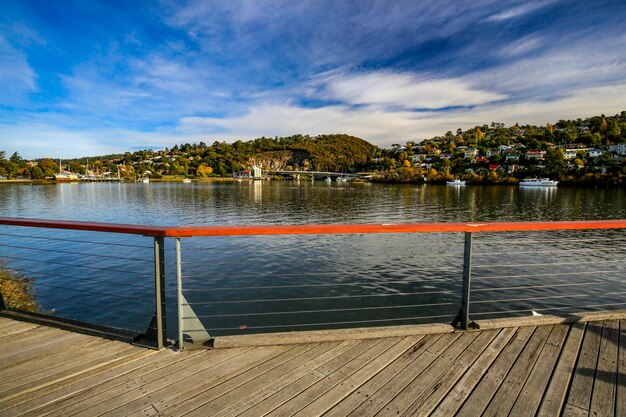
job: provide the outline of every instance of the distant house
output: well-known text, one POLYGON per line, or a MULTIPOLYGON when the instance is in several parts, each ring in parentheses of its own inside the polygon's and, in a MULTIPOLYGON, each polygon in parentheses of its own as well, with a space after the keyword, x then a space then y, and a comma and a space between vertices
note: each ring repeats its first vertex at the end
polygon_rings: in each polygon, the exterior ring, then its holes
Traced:
POLYGON ((523 167, 519 165, 512 164, 507 167, 507 173, 510 174, 514 173, 516 171, 523 169, 523 167))
POLYGON ((495 149, 490 149, 486 151, 486 157, 488 157, 488 158, 493 156, 499 154, 499 151, 495 149))
POLYGON ((621 143, 616 145, 612 145, 608 147, 609 152, 612 152, 613 154, 620 155, 626 155, 626 143, 621 143))
POLYGON ((518 162, 520 157, 520 154, 516 153, 510 153, 506 155, 505 160, 507 162, 512 162, 510 161, 518 162))
POLYGON ((570 143, 565 145, 565 149, 571 149, 582 150, 586 151, 590 149, 585 144, 581 143, 570 143))
POLYGON ((568 149, 567 151, 566 149, 563 155, 564 159, 575 159, 577 156, 578 151, 575 149, 568 149))
POLYGON ((476 163, 488 163, 489 161, 489 159, 484 157, 478 157, 473 161, 476 163))
POLYGON ((592 149, 587 152, 588 157, 593 157, 593 158, 601 156, 604 152, 602 150, 598 149, 592 149))
POLYGON ((478 150, 474 148, 467 148, 464 153, 464 158, 468 159, 472 159, 476 157, 478 154, 478 150))
POLYGON ((499 164, 489 164, 488 167, 490 170, 497 170, 501 168, 501 165, 499 164))
POLYGON ((511 150, 511 146, 506 145, 502 145, 498 147, 498 150, 500 153, 505 152, 509 150, 511 150))
POLYGON ((528 160, 541 160, 545 157, 546 151, 530 150, 532 151, 527 151, 525 154, 525 158, 528 160))

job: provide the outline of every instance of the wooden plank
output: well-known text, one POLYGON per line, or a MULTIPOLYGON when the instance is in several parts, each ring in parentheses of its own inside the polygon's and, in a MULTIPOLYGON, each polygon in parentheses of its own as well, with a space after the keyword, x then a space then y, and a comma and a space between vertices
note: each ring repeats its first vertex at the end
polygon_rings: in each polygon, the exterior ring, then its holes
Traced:
POLYGON ((171 410, 187 400, 213 387, 226 383, 230 380, 254 370, 265 363, 281 357, 280 355, 285 352, 287 348, 274 346, 275 347, 263 347, 250 349, 241 359, 237 359, 237 368, 235 369, 227 363, 216 367, 212 370, 212 379, 207 379, 203 373, 199 373, 184 380, 179 382, 185 385, 175 385, 176 388, 152 402, 151 405, 161 414, 174 414, 171 410))
POLYGON ((13 414, 21 414, 47 404, 54 401, 76 393, 81 391, 76 387, 77 382, 92 379, 94 384, 100 384, 106 381, 110 378, 111 372, 115 377, 123 375, 125 367, 134 366, 138 367, 150 360, 154 361, 158 355, 157 351, 148 349, 139 349, 135 354, 102 362, 88 370, 82 370, 74 374, 58 380, 51 384, 43 385, 23 390, 19 393, 11 397, 5 397, 0 400, 0 412, 11 408, 13 414))
POLYGON ((560 354, 564 342, 569 330, 569 325, 560 324, 554 326, 538 358, 510 412, 511 415, 534 415, 539 407, 545 391, 560 354))
POLYGON ((524 327, 516 329, 515 334, 471 393, 455 416, 472 417, 481 415, 501 385, 510 370, 536 329, 532 327, 524 327))
POLYGON ((558 361, 537 413, 537 417, 550 417, 560 415, 570 383, 572 378, 582 342, 586 325, 583 321, 570 325, 570 330, 558 361))
POLYGON ((552 330, 553 326, 540 326, 534 333, 519 356, 503 382, 498 389, 492 400, 483 414, 484 417, 495 416, 508 415, 528 376, 533 368, 540 353, 546 341, 552 330))
POLYGON ((618 368, 617 375, 616 404, 615 417, 626 417, 626 319, 622 319, 620 322, 619 345, 618 368))
MULTIPOLYGON (((240 416, 266 399, 280 392, 282 393, 286 387, 291 387, 301 380, 308 380, 304 376, 311 373, 318 367, 333 359, 356 345, 358 341, 343 341, 345 342, 331 344, 332 347, 323 353, 302 364, 297 368, 285 375, 279 377, 270 382, 259 384, 260 379, 254 381, 249 385, 242 387, 247 394, 242 396, 238 399, 233 399, 227 404, 221 405, 217 403, 212 404, 219 410, 212 413, 214 417, 220 416, 225 417, 240 416)), ((298 392, 304 390, 307 386, 300 386, 298 392)), ((258 408, 254 415, 259 415, 258 408)), ((217 399, 221 402, 224 397, 217 399)), ((272 407, 269 411, 276 407, 272 407)))
POLYGON ((444 335, 428 346, 420 354, 411 364, 399 372, 385 385, 383 389, 378 389, 356 408, 350 412, 349 416, 361 416, 374 415, 378 412, 401 391, 420 375, 424 373, 433 362, 443 355, 445 351, 457 342, 461 335, 460 333, 444 335))
POLYGON ((588 412, 590 407, 591 398, 595 372, 597 364, 598 356, 603 325, 602 322, 590 322, 587 326, 576 368, 566 403, 565 408, 565 414, 576 412, 576 407, 588 412))
MULTIPOLYGON (((417 340, 413 337, 409 337, 401 340, 379 355, 357 371, 346 377, 331 389, 327 391, 299 411, 299 415, 320 415, 327 411, 365 383, 399 357, 415 344, 417 340)), ((332 375, 327 378, 331 379, 332 375)))
MULTIPOLYGON (((141 376, 122 386, 118 386, 106 392, 101 392, 85 401, 81 401, 77 406, 81 413, 92 415, 120 415, 115 410, 121 407, 143 397, 151 399, 153 393, 168 387, 172 390, 175 383, 180 383, 190 376, 200 373, 206 378, 208 373, 213 377, 218 378, 226 372, 220 374, 220 366, 229 370, 236 369, 239 364, 247 359, 253 361, 258 360, 258 357, 245 358, 241 352, 223 351, 207 355, 195 355, 189 360, 183 360, 176 362, 171 366, 152 373, 147 376, 141 376)), ((266 350, 260 354, 267 354, 266 350)), ((76 409, 70 412, 75 413, 76 409)))
POLYGON ((387 389, 391 380, 404 369, 409 368, 420 367, 415 362, 423 353, 441 337, 441 335, 433 335, 431 336, 426 336, 413 345, 413 346, 384 369, 325 413, 324 415, 328 417, 342 417, 347 415, 364 402, 380 389, 387 389))
POLYGON ((17 335, 36 328, 40 326, 37 324, 7 319, 3 319, 2 323, 2 327, 0 327, 0 344, 6 342, 10 336, 17 337, 17 335))
POLYGON ((80 340, 78 346, 75 345, 68 348, 54 349, 47 352, 43 355, 39 355, 27 360, 22 361, 7 367, 5 371, 10 371, 12 379, 18 379, 23 375, 32 375, 33 373, 42 371, 48 365, 53 364, 56 366, 65 362, 79 358, 87 351, 95 349, 102 349, 100 340, 94 338, 90 340, 84 341, 80 340))
MULTIPOLYGON (((116 390, 123 391, 137 385, 140 378, 147 377, 159 372, 171 372, 174 365, 178 363, 195 360, 201 351, 196 352, 174 353, 168 355, 164 355, 160 361, 155 361, 149 369, 138 369, 127 373, 121 377, 115 378, 101 384, 97 384, 81 390, 79 393, 59 399, 29 414, 38 416, 51 415, 70 415, 73 410, 79 411, 83 410, 83 403, 88 408, 90 404, 99 400, 101 401, 116 390)), ((75 385, 78 388, 87 383, 82 381, 75 385)))
MULTIPOLYGON (((461 334, 459 338, 445 349, 428 367, 415 378, 399 390, 394 390, 392 399, 378 408, 381 404, 377 404, 376 411, 377 415, 398 415, 406 410, 413 402, 414 398, 427 390, 430 382, 436 379, 448 369, 451 364, 474 342, 476 338, 480 336, 480 332, 469 332, 461 334)), ((359 415, 359 409, 354 410, 352 415, 359 415)), ((368 406, 375 403, 367 402, 368 406)))
POLYGON ((0 374, 10 373, 12 368, 24 362, 30 361, 40 357, 49 355, 63 350, 72 346, 79 346, 92 340, 89 336, 68 332, 64 332, 57 334, 49 334, 45 329, 42 338, 34 338, 22 347, 18 346, 11 348, 7 348, 7 352, 12 352, 0 358, 0 374))
POLYGON ((605 321, 600 345, 599 354, 590 406, 590 415, 597 416, 613 416, 615 408, 617 376, 618 366, 619 320, 609 320, 605 321))
POLYGON ((312 343, 334 342, 346 340, 360 340, 423 335, 430 334, 450 333, 455 330, 451 325, 434 323, 432 324, 406 325, 379 327, 307 331, 260 334, 216 337, 214 343, 215 348, 254 346, 289 345, 293 344, 312 343))
POLYGON ((617 320, 626 318, 626 310, 612 310, 608 311, 568 313, 561 316, 557 315, 528 316, 522 317, 515 317, 494 319, 478 320, 473 322, 480 330, 489 329, 495 329, 509 327, 536 326, 544 325, 567 324, 582 322, 610 320, 617 320))
POLYGON ((20 334, 20 337, 11 338, 8 340, 3 341, 1 347, 4 352, 12 352, 4 355, 0 359, 0 361, 7 360, 9 356, 21 352, 40 346, 45 343, 53 343, 55 339, 71 333, 60 330, 42 326, 38 326, 20 334))
MULTIPOLYGON (((302 353, 291 358, 283 358, 282 363, 276 367, 261 375, 245 383, 230 391, 209 400, 187 415, 192 416, 200 410, 208 410, 210 415, 215 416, 217 410, 221 410, 240 399, 245 398, 260 389, 269 387, 273 388, 276 380, 289 373, 303 364, 325 353, 339 344, 320 344, 302 352, 302 353)), ((144 398, 139 398, 133 402, 129 402, 123 406, 110 411, 106 415, 127 415, 142 409, 148 404, 144 398)), ((151 392, 151 397, 160 398, 160 391, 151 392)), ((163 388, 164 395, 173 388, 169 385, 163 388)), ((200 411, 201 415, 206 415, 204 411, 200 411)), ((206 400, 206 390, 204 394, 206 400)))
POLYGON ((345 379, 382 354, 398 342, 398 339, 383 339, 366 351, 338 368, 330 370, 335 366, 324 365, 316 369, 326 376, 322 379, 266 415, 270 416, 290 416, 298 414, 304 415, 299 411, 334 387, 341 383, 345 379))
POLYGON ((136 351, 136 347, 120 343, 120 345, 105 351, 96 350, 82 355, 74 361, 70 361, 59 365, 52 364, 46 365, 41 372, 37 372, 30 375, 21 377, 14 387, 2 393, 3 396, 11 397, 19 394, 34 387, 43 387, 64 379, 81 371, 90 369, 100 363, 125 357, 131 355, 136 351))
POLYGON ((181 390, 182 395, 178 397, 176 402, 171 402, 164 404, 169 407, 165 411, 162 403, 153 404, 160 412, 170 415, 181 415, 189 413, 207 402, 226 394, 272 370, 280 366, 284 363, 296 360, 299 357, 317 346, 314 344, 305 344, 303 345, 298 345, 288 348, 284 346, 276 346, 269 348, 278 350, 281 353, 272 357, 268 360, 262 361, 258 361, 251 367, 242 372, 232 372, 232 369, 225 371, 222 378, 216 381, 206 380, 200 384, 193 390, 181 390))
MULTIPOLYGON (((427 388, 419 387, 423 391, 413 398, 409 398, 408 403, 412 402, 401 415, 406 416, 419 416, 428 415, 432 412, 471 365, 482 355, 484 351, 494 340, 501 331, 501 330, 482 331, 467 348, 462 352, 445 371, 432 381, 427 381, 427 388)), ((403 392, 398 396, 407 395, 411 396, 411 391, 406 394, 403 392)))
POLYGON ((457 381, 455 386, 447 393, 445 397, 432 413, 431 416, 436 417, 447 417, 455 414, 498 356, 507 345, 516 332, 515 328, 509 328, 502 330, 489 346, 485 350, 462 377, 457 381))

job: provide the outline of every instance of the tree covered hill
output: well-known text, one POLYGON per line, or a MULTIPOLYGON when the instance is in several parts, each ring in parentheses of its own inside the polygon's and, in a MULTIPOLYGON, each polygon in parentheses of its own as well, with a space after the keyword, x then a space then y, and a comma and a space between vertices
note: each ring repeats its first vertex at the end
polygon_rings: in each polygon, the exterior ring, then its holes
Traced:
MULTIPOLYGON (((586 119, 564 120, 542 126, 516 124, 509 127, 496 122, 464 130, 459 129, 428 139, 393 145, 391 149, 382 149, 360 138, 343 134, 313 136, 303 135, 259 139, 229 143, 217 141, 210 145, 203 143, 186 143, 162 150, 143 150, 121 154, 86 157, 63 162, 63 168, 84 175, 88 161, 90 174, 117 175, 118 170, 123 177, 134 178, 146 176, 183 175, 202 177, 215 176, 228 176, 256 165, 265 170, 308 170, 341 172, 378 171, 377 180, 400 182, 439 181, 461 176, 473 182, 514 182, 520 178, 531 176, 550 176, 566 182, 583 178, 598 182, 598 178, 610 178, 612 184, 626 184, 626 110, 614 116, 601 115, 586 119)), ((54 176, 59 170, 58 161, 47 158, 24 162, 17 151, 8 158, 6 152, 0 150, 0 178, 41 178, 54 176)))

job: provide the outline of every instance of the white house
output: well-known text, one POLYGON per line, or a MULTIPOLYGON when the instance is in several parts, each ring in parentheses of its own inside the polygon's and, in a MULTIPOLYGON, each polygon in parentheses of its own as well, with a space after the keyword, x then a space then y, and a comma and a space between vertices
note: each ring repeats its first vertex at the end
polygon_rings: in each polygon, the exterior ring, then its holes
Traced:
POLYGON ((618 155, 626 155, 626 143, 620 143, 622 144, 613 145, 609 146, 608 149, 611 152, 618 155))
POLYGON ((578 153, 576 149, 568 149, 567 151, 566 149, 563 155, 564 159, 574 159, 577 157, 577 153, 578 153))
POLYGON ((478 150, 474 148, 469 148, 465 150, 464 156, 466 159, 470 159, 475 158, 478 154, 478 150))

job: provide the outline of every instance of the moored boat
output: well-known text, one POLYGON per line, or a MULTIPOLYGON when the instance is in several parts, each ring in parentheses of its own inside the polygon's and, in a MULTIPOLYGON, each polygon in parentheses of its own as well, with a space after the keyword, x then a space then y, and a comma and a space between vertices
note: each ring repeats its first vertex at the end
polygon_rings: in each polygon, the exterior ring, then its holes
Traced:
POLYGON ((552 180, 548 178, 528 178, 530 179, 525 179, 519 182, 519 186, 526 187, 555 187, 558 185, 558 181, 552 180))
POLYGON ((456 179, 452 181, 447 181, 446 183, 447 185, 456 186, 462 186, 466 185, 466 181, 458 179, 456 179))

